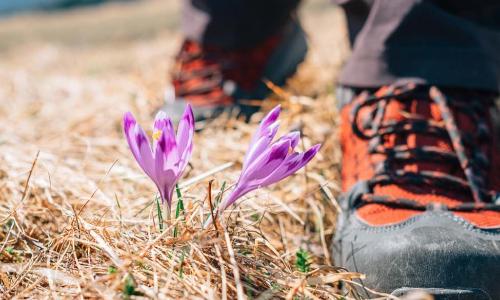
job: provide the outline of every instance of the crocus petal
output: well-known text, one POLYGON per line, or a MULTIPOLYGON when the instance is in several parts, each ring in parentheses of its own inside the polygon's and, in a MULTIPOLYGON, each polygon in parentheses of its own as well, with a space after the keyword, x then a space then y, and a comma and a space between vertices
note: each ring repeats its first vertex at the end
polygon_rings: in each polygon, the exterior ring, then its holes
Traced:
POLYGON ((259 156, 255 161, 250 164, 247 169, 243 170, 240 180, 243 184, 248 185, 252 185, 252 181, 264 178, 279 166, 287 156, 288 152, 290 148, 290 140, 283 140, 275 143, 268 149, 259 156))
POLYGON ((153 155, 151 149, 149 140, 146 134, 142 128, 139 124, 135 124, 134 128, 132 131, 133 133, 129 145, 133 153, 136 152, 137 154, 136 160, 141 167, 144 171, 151 179, 155 180, 155 169, 153 155))
POLYGON ((261 137, 261 136, 265 135, 269 132, 269 128, 275 124, 278 120, 281 110, 281 106, 279 105, 274 108, 265 116, 261 122, 260 121, 259 127, 255 133, 252 138, 251 144, 261 137))
POLYGON ((162 129, 162 133, 156 144, 156 147, 154 155, 155 157, 155 179, 154 181, 160 193, 161 199, 162 197, 162 202, 167 201, 167 194, 169 194, 164 192, 169 189, 165 187, 168 183, 164 177, 164 173, 166 162, 165 150, 162 150, 167 148, 167 136, 162 129))
POLYGON ((167 124, 167 120, 168 118, 165 112, 161 111, 157 111, 159 112, 157 113, 154 121, 152 135, 153 133, 153 145, 152 149, 155 150, 158 141, 163 129, 167 124))
POLYGON ((168 169, 172 164, 169 165, 168 160, 170 158, 170 154, 174 149, 173 142, 171 136, 165 126, 161 132, 161 135, 157 143, 155 151, 155 163, 157 176, 160 177, 164 170, 168 169))
POLYGON ((162 131, 162 129, 166 126, 167 122, 167 118, 168 120, 166 113, 162 111, 158 111, 158 112, 156 115, 153 127, 153 131, 162 131))
POLYGON ((262 135, 256 140, 251 143, 249 148, 245 156, 243 164, 243 169, 245 169, 250 162, 255 160, 259 156, 261 155, 264 150, 268 148, 277 132, 279 128, 279 122, 277 122, 272 125, 268 127, 267 133, 262 135))
POLYGON ((182 153, 190 146, 193 137, 195 124, 194 121, 194 117, 192 109, 190 105, 188 104, 180 121, 178 126, 176 140, 177 140, 177 144, 179 148, 179 152, 182 153))
MULTIPOLYGON (((152 158, 152 154, 148 153, 148 150, 145 146, 149 144, 149 142, 146 135, 131 113, 127 112, 124 116, 123 123, 124 133, 126 137, 129 147, 136 160, 141 167, 146 173, 150 177, 154 172, 149 158, 152 158)), ((149 148, 149 152, 151 151, 149 148)))
POLYGON ((166 182, 163 186, 162 192, 165 198, 164 202, 165 201, 166 201, 169 208, 172 206, 173 194, 173 193, 175 189, 175 185, 177 182, 179 178, 174 176, 176 175, 171 170, 167 170, 164 174, 163 178, 171 178, 170 182, 166 182))
POLYGON ((281 137, 280 140, 290 140, 291 144, 291 146, 290 146, 292 150, 298 145, 300 138, 300 132, 296 131, 293 131, 281 137))
POLYGON ((191 106, 188 104, 184 113, 180 121, 178 126, 176 139, 177 143, 178 150, 180 155, 179 168, 181 171, 185 169, 191 156, 192 150, 193 137, 194 133, 195 125, 193 112, 191 106))
POLYGON ((178 149, 175 138, 175 135, 171 121, 168 118, 166 127, 163 128, 162 133, 162 143, 158 143, 156 150, 160 152, 164 156, 165 162, 164 169, 170 169, 175 170, 177 175, 177 173, 179 162, 179 154, 178 149))
POLYGON ((157 144, 157 148, 155 152, 155 174, 156 172, 155 182, 161 195, 162 201, 166 201, 169 207, 171 206, 172 198, 172 192, 175 186, 178 177, 175 169, 167 169, 168 161, 168 153, 174 149, 170 147, 168 139, 168 134, 166 134, 166 130, 164 129, 160 138, 157 144))
POLYGON ((243 170, 235 187, 221 205, 221 209, 224 209, 231 205, 239 198, 251 191, 261 187, 260 184, 264 178, 276 168, 279 167, 287 156, 288 151, 290 147, 290 140, 284 140, 274 144, 263 153, 261 155, 256 161, 252 162, 246 170, 243 170))
POLYGON ((288 156, 286 160, 273 172, 266 178, 261 182, 262 186, 267 186, 277 182, 293 174, 304 166, 316 155, 319 150, 321 145, 317 144, 305 152, 303 153, 294 153, 288 156))
POLYGON ((126 112, 124 115, 123 122, 123 126, 125 134, 126 133, 128 133, 132 127, 136 124, 136 121, 131 112, 126 112))
POLYGON ((270 111, 263 119, 260 124, 260 126, 259 130, 262 130, 269 126, 275 122, 276 122, 281 112, 281 107, 282 106, 278 105, 270 111))
POLYGON ((249 148, 247 151, 243 161, 243 169, 247 165, 249 161, 253 160, 260 155, 265 148, 271 143, 279 128, 279 124, 278 119, 281 109, 280 104, 272 110, 267 114, 261 122, 258 129, 254 134, 251 140, 249 148))
POLYGON ((244 189, 240 187, 236 186, 231 192, 228 197, 224 199, 224 201, 220 204, 219 208, 219 212, 224 210, 233 204, 240 198, 252 190, 247 187, 244 189))
POLYGON ((136 124, 136 120, 130 112, 128 112, 124 115, 123 122, 124 133, 130 148, 134 156, 134 157, 138 162, 139 158, 139 152, 136 145, 134 135, 134 129, 136 124))

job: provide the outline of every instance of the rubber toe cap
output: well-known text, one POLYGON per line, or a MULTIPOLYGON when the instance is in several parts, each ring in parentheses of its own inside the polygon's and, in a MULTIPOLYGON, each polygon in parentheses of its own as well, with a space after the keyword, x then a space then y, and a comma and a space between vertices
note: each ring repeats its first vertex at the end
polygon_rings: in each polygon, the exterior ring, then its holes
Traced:
POLYGON ((500 231, 479 229, 449 212, 426 212, 400 224, 378 227, 370 226, 361 222, 354 213, 343 218, 334 242, 334 255, 337 264, 346 267, 350 270, 365 273, 367 277, 364 284, 377 290, 389 293, 401 288, 423 288, 479 290, 484 292, 494 299, 500 299, 500 287, 498 280, 500 273, 500 231))

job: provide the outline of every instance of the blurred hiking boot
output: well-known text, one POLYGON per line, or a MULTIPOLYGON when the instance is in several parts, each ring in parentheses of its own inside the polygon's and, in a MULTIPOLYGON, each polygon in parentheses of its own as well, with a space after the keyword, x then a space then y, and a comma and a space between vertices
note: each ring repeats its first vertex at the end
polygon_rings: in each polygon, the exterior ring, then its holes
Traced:
MULTIPOLYGON (((340 135, 343 154, 342 177, 343 198, 342 202, 343 214, 339 217, 333 250, 336 265, 368 275, 362 283, 370 288, 399 296, 422 288, 437 299, 500 299, 500 201, 498 192, 500 188, 500 155, 498 143, 498 134, 493 125, 496 95, 492 93, 454 89, 439 89, 435 87, 401 84, 382 88, 372 93, 362 92, 342 108, 340 135)), ((358 289, 362 297, 368 296, 366 289, 358 289)))
POLYGON ((287 25, 278 35, 272 36, 251 49, 229 50, 203 45, 193 41, 185 40, 176 58, 176 63, 174 67, 171 92, 167 92, 165 99, 166 103, 162 109, 170 116, 174 118, 181 116, 187 102, 192 105, 196 121, 211 119, 226 111, 237 112, 248 117, 259 109, 259 103, 270 91, 262 80, 266 79, 278 85, 283 85, 288 77, 294 73, 299 63, 303 61, 307 50, 307 45, 305 35, 299 23, 295 21, 287 25))

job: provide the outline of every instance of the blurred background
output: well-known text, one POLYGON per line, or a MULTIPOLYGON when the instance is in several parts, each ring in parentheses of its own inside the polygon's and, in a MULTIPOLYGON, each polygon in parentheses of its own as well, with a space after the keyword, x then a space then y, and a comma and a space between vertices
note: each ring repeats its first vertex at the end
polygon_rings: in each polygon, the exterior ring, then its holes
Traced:
MULTIPOLYGON (((106 2, 110 2, 110 0, 12 0, 13 1, 6 1, 0 2, 0 13, 3 15, 10 15, 22 12, 26 12, 40 10, 50 11, 57 10, 80 7, 82 6, 100 4, 106 2)), ((128 1, 126 0, 111 0, 112 1, 128 1)))
MULTIPOLYGON (((98 132, 84 132, 90 134, 106 135, 106 126, 116 125, 100 118, 109 110, 118 115, 128 109, 149 118, 162 104, 165 88, 169 83, 169 68, 182 40, 182 35, 179 31, 181 0, 167 0, 106 1, 102 0, 17 0, 13 1, 0 1, 0 100, 5 103, 6 99, 13 101, 15 105, 0 105, 0 114, 7 127, 22 120, 27 111, 35 117, 24 123, 18 134, 34 142, 39 141, 44 144, 46 132, 39 132, 35 135, 33 130, 41 125, 48 129, 55 125, 54 131, 69 129, 49 121, 58 116, 62 124, 72 124, 71 116, 61 113, 66 110, 89 116, 86 129, 91 129, 98 125, 103 129, 98 132)), ((313 96, 332 91, 334 80, 341 64, 349 52, 342 12, 328 1, 311 0, 304 2, 299 12, 309 36, 310 50, 305 63, 299 69, 298 76, 292 77, 290 88, 293 93, 313 96)))

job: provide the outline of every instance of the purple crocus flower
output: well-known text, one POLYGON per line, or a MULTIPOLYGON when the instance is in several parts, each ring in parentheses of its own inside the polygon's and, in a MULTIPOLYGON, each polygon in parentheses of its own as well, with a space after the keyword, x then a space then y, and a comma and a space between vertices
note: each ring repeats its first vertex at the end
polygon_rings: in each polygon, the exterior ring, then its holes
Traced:
POLYGON ((291 132, 283 136, 273 143, 272 142, 278 130, 279 124, 278 118, 281 111, 280 106, 276 106, 261 122, 259 127, 253 137, 249 148, 244 159, 242 171, 238 181, 234 188, 229 195, 220 206, 221 211, 232 205, 238 199, 249 192, 258 188, 267 186, 275 183, 293 174, 308 163, 316 154, 320 147, 320 143, 314 146, 305 152, 301 153, 293 151, 299 142, 300 136, 299 131, 291 132))
POLYGON ((167 117, 165 113, 160 111, 156 116, 153 128, 153 144, 151 145, 149 138, 130 112, 124 114, 123 125, 125 135, 130 148, 136 160, 145 173, 151 178, 158 188, 163 203, 167 204, 170 212, 174 188, 186 167, 191 156, 193 146, 192 142, 194 133, 194 119, 193 112, 190 106, 188 105, 179 123, 176 135, 171 119, 167 117))

